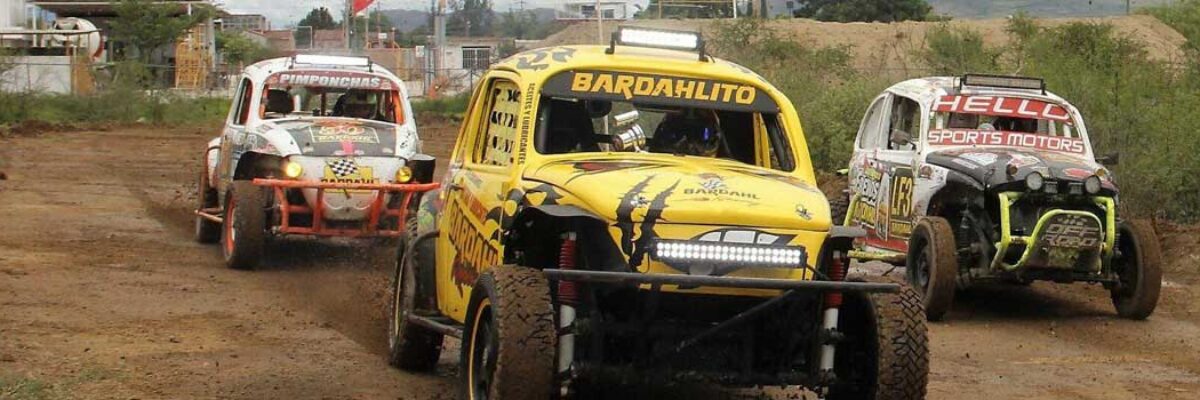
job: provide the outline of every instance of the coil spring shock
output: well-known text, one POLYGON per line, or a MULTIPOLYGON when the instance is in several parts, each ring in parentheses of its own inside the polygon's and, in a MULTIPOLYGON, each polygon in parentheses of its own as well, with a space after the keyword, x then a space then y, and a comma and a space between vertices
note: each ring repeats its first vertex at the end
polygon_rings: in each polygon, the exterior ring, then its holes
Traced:
MULTIPOLYGON (((834 252, 831 258, 830 269, 826 272, 830 281, 843 281, 846 276, 846 267, 847 261, 845 256, 840 252, 834 252)), ((843 301, 843 294, 839 291, 830 291, 825 294, 825 303, 827 308, 833 308, 840 307, 843 301)))
MULTIPOLYGON (((572 270, 576 268, 576 255, 577 245, 575 232, 565 234, 560 249, 557 268, 565 270, 572 270)), ((578 305, 579 295, 577 283, 572 281, 561 280, 558 282, 557 293, 560 304, 578 305)))

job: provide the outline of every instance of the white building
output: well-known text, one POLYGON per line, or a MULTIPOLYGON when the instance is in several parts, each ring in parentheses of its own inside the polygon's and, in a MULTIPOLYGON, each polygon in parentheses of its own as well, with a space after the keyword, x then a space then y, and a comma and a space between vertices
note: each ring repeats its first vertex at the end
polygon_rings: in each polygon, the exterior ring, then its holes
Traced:
POLYGON ((633 18, 633 11, 629 1, 613 0, 590 1, 588 0, 568 0, 556 13, 556 19, 562 21, 585 20, 593 20, 597 18, 597 8, 599 9, 600 17, 607 20, 627 20, 633 18))

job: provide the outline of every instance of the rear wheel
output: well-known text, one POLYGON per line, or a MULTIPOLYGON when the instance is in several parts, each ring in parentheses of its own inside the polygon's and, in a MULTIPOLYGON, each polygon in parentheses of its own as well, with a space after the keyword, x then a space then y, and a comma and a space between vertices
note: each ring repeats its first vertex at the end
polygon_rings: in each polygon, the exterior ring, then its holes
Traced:
POLYGON ((549 282, 540 271, 530 268, 505 265, 492 268, 480 276, 474 289, 468 310, 460 360, 462 387, 466 392, 463 398, 470 400, 508 400, 549 399, 557 390, 555 375, 557 337, 553 307, 550 298, 549 282))
POLYGON ((958 273, 958 261, 954 234, 949 224, 943 217, 924 217, 919 221, 910 238, 909 247, 906 262, 906 269, 909 282, 922 296, 924 308, 929 320, 939 321, 950 308, 954 298, 958 273))
POLYGON ((929 365, 927 331, 920 293, 903 283, 900 292, 868 294, 860 292, 848 292, 840 310, 839 329, 847 336, 837 347, 834 369, 839 383, 831 387, 828 400, 916 400, 925 398, 929 365))
POLYGON ((400 254, 392 281, 389 306, 389 348, 388 363, 404 370, 424 372, 433 370, 440 355, 443 342, 443 335, 409 323, 406 317, 410 314, 424 312, 432 313, 436 311, 435 293, 431 284, 434 265, 434 239, 428 239, 421 242, 409 242, 410 248, 400 254))
MULTIPOLYGON (((197 183, 197 210, 212 209, 219 206, 218 192, 210 186, 208 166, 202 166, 197 183)), ((196 214, 194 224, 194 238, 197 242, 204 243, 215 243, 221 238, 221 224, 210 220, 196 214)))
POLYGON ((1111 289, 1111 298, 1120 317, 1139 320, 1148 318, 1155 310, 1161 290, 1161 251, 1152 227, 1143 221, 1124 221, 1118 225, 1119 232, 1116 245, 1118 252, 1111 263, 1121 282, 1111 289))
POLYGON ((227 194, 222 240, 223 255, 227 266, 234 269, 252 269, 259 264, 263 256, 266 243, 266 224, 269 198, 265 190, 254 185, 249 181, 235 181, 227 194))

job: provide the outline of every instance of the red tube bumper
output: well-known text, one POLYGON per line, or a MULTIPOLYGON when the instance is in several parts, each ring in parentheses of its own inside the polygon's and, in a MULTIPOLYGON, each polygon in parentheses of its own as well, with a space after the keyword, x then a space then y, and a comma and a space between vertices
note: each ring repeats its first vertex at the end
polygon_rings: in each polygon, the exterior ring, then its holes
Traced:
POLYGON ((413 194, 434 190, 440 187, 440 183, 412 184, 374 184, 317 182, 259 178, 252 181, 256 186, 272 187, 280 215, 280 225, 275 228, 277 233, 326 236, 367 237, 399 237, 405 234, 405 222, 413 194), (324 208, 324 196, 326 190, 370 190, 378 192, 368 211, 368 218, 357 228, 338 228, 326 226, 323 216, 324 208), (305 204, 291 204, 286 197, 285 189, 317 189, 316 203, 312 208, 305 204), (291 216, 298 214, 312 215, 312 226, 294 226, 290 224, 291 216), (384 202, 390 193, 403 194, 398 208, 391 208, 384 202), (387 217, 396 217, 398 222, 395 229, 380 229, 381 220, 387 217))

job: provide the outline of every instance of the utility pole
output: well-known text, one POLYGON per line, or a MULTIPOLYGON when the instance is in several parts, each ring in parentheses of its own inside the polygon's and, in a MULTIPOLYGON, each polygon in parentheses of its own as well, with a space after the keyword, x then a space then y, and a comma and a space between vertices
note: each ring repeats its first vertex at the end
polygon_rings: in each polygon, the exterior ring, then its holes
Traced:
POLYGON ((603 25, 603 18, 601 8, 601 0, 595 0, 595 10, 597 23, 598 33, 598 44, 604 44, 603 25))

